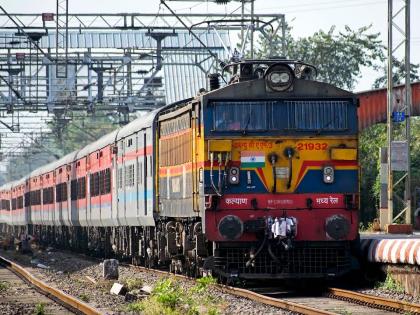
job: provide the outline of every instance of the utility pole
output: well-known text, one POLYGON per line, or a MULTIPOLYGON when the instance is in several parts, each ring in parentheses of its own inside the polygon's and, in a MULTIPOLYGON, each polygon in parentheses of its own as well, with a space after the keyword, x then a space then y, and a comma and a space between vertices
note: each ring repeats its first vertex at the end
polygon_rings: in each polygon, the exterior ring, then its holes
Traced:
POLYGON ((394 4, 401 2, 394 0, 388 0, 388 44, 387 85, 387 186, 388 210, 387 217, 387 223, 392 224, 405 213, 405 224, 411 224, 411 181, 410 158, 410 126, 411 106, 412 100, 411 96, 410 73, 410 0, 404 0, 403 5, 395 10, 394 4), (403 53, 405 64, 405 83, 403 93, 397 95, 394 90, 393 73, 394 64, 397 59, 396 54, 400 47, 404 49, 403 53), (394 45, 394 34, 396 33, 403 37, 394 45), (404 185, 403 196, 398 196, 400 190, 395 187, 404 185), (401 14, 404 14, 404 25, 398 25, 401 21, 401 14), (399 210, 398 214, 394 216, 394 210, 399 210))

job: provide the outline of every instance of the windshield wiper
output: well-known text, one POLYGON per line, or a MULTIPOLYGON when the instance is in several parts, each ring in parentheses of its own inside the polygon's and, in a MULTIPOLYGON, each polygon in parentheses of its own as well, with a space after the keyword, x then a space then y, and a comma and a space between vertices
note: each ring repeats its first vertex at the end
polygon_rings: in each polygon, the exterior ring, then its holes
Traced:
POLYGON ((248 119, 246 124, 242 132, 243 135, 246 135, 247 134, 247 130, 251 120, 251 111, 248 115, 248 119))

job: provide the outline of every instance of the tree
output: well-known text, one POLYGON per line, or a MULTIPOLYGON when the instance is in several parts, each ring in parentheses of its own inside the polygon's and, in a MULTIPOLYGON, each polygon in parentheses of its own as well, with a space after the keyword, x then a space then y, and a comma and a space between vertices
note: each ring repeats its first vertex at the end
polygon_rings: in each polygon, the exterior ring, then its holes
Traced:
MULTIPOLYGON (((399 85, 405 83, 405 77, 406 73, 405 68, 405 60, 399 60, 395 58, 393 60, 394 65, 393 74, 393 85, 399 85)), ((386 87, 387 83, 387 66, 386 64, 382 67, 383 75, 375 80, 372 87, 376 89, 386 87)), ((412 82, 420 80, 418 73, 420 66, 419 64, 410 64, 410 81, 412 82)))
MULTIPOLYGON (((354 30, 347 26, 344 32, 337 32, 333 25, 327 33, 322 30, 315 32, 312 36, 295 39, 291 36, 291 28, 287 27, 285 39, 286 45, 286 57, 303 61, 312 64, 317 67, 318 71, 317 80, 333 84, 339 87, 352 90, 357 80, 361 75, 361 67, 370 67, 377 70, 385 59, 384 47, 379 37, 380 33, 370 33, 371 26, 367 26, 354 30)), ((261 35, 258 40, 258 45, 259 49, 255 52, 257 57, 267 57, 272 56, 274 51, 281 51, 281 38, 277 34, 271 41, 273 49, 270 50, 270 41, 261 35)))

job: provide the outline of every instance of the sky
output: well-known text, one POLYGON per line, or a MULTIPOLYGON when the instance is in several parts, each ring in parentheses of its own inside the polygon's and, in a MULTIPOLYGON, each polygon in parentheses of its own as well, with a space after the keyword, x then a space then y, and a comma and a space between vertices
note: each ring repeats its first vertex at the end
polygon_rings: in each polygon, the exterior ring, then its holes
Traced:
MULTIPOLYGON (((287 22, 292 26, 292 35, 297 38, 309 36, 321 29, 327 31, 335 24, 337 31, 344 30, 345 24, 354 29, 372 24, 372 32, 379 32, 383 43, 387 44, 387 0, 255 0, 255 13, 280 13, 285 14, 287 22)), ((169 12, 159 5, 160 0, 69 0, 69 13, 146 13, 169 12)), ((229 13, 237 10, 241 4, 237 1, 232 1, 226 5, 217 5, 213 3, 204 1, 166 1, 177 12, 205 13, 210 12, 229 13)), ((1 5, 9 12, 14 13, 55 12, 56 0, 0 0, 1 5)), ((420 0, 411 0, 411 63, 420 63, 420 0)), ((380 74, 372 70, 364 69, 358 81, 354 91, 369 90, 373 82, 380 74)), ((393 0, 395 8, 402 6, 402 0, 393 0)), ((394 32, 396 37, 394 45, 402 39, 394 32)), ((396 54, 402 56, 403 51, 401 48, 396 54)))

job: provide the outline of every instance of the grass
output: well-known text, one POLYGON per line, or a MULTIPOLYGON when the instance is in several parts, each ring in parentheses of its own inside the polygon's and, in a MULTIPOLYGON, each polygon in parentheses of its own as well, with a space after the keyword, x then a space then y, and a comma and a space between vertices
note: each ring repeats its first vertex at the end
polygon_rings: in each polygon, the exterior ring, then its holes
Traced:
POLYGON ((125 281, 125 286, 127 287, 128 291, 132 291, 134 290, 141 289, 143 286, 143 280, 141 279, 132 278, 125 281))
POLYGON ((135 313, 139 313, 147 315, 199 315, 204 314, 211 315, 215 315, 219 314, 218 305, 215 301, 216 299, 207 292, 208 287, 216 283, 215 279, 211 277, 203 277, 205 278, 198 279, 196 285, 191 288, 187 289, 180 285, 178 281, 172 278, 163 279, 157 282, 154 287, 150 296, 144 300, 131 303, 127 306, 127 311, 135 313))
POLYGON ((378 282, 375 286, 375 288, 389 291, 394 292, 400 293, 404 293, 404 289, 399 282, 393 279, 389 273, 388 273, 386 278, 384 282, 378 282))
POLYGON ((46 314, 45 309, 45 304, 43 303, 39 303, 37 304, 36 305, 34 311, 34 315, 42 315, 46 314))
POLYGON ((368 222, 367 226, 366 224, 365 226, 361 221, 359 224, 359 232, 372 232, 373 230, 373 224, 372 222, 368 222))
POLYGON ((80 300, 82 300, 82 301, 87 303, 88 302, 90 301, 90 298, 87 294, 83 293, 79 295, 80 300))
POLYGON ((9 283, 5 281, 0 281, 0 292, 6 291, 9 287, 9 283))

